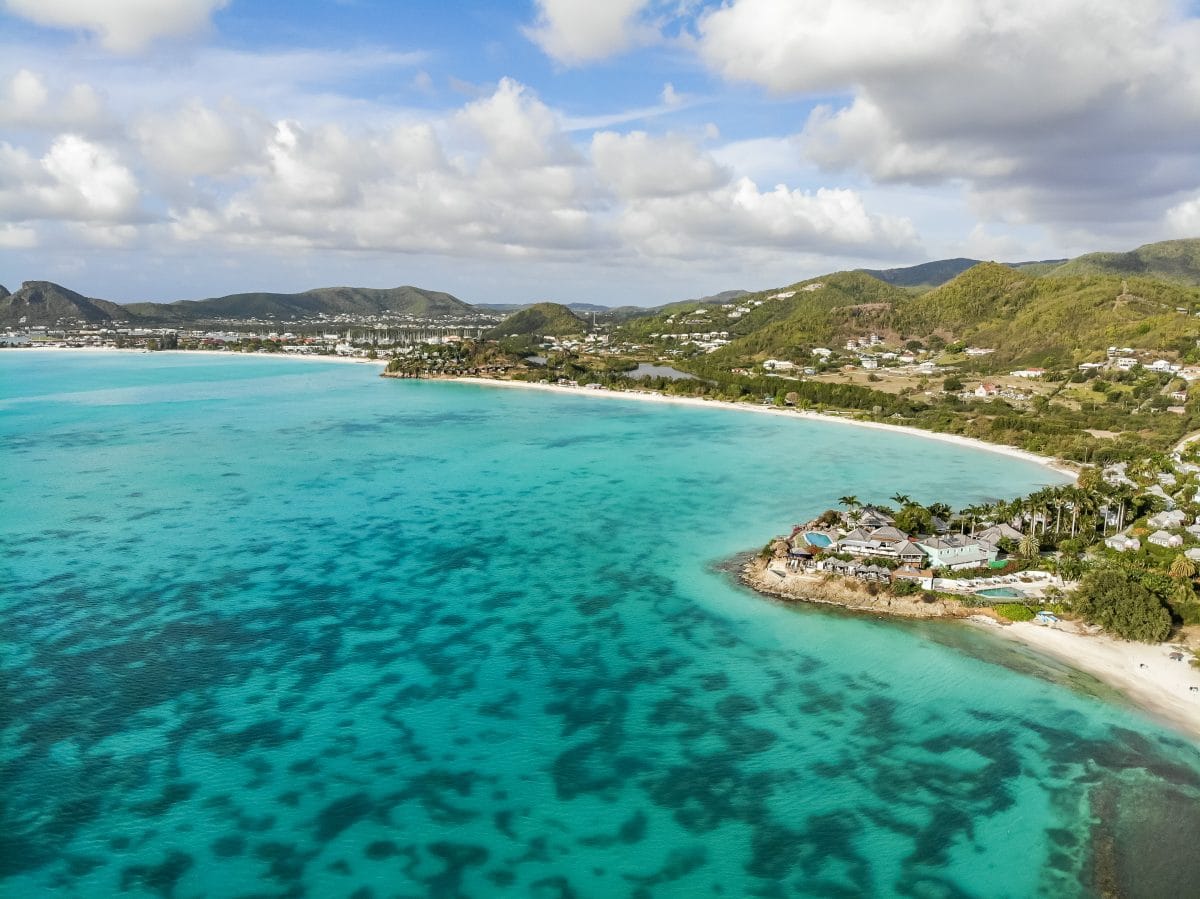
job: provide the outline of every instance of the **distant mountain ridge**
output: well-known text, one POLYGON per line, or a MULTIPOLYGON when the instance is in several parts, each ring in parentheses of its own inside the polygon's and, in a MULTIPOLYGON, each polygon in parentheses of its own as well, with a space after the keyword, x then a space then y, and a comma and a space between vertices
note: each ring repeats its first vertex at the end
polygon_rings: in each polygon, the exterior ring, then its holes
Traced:
POLYGON ((408 286, 386 289, 341 287, 321 288, 293 294, 260 292, 238 294, 203 300, 156 303, 141 302, 120 304, 84 296, 52 282, 31 281, 25 282, 17 292, 0 294, 0 326, 52 326, 61 321, 72 320, 94 324, 123 323, 142 325, 182 325, 215 320, 270 320, 282 323, 317 317, 343 315, 376 316, 386 313, 432 319, 477 314, 479 310, 448 293, 408 286))
MULTIPOLYGON (((178 326, 207 322, 269 321, 277 324, 342 315, 372 317, 387 314, 427 319, 521 311, 547 305, 564 309, 574 317, 593 314, 607 322, 626 322, 709 306, 718 307, 749 297, 770 298, 779 288, 752 293, 740 289, 651 308, 630 306, 608 307, 597 304, 469 304, 448 293, 410 286, 392 288, 326 287, 296 293, 248 292, 213 298, 165 303, 141 302, 122 304, 86 296, 48 281, 26 281, 16 292, 0 287, 0 327, 50 326, 69 321, 97 324, 117 322, 145 326, 178 326)), ((1055 279, 1102 276, 1151 279, 1181 286, 1200 286, 1200 239, 1182 239, 1149 244, 1125 253, 1092 253, 1069 260, 1017 263, 1005 267, 1033 278, 1055 279)), ((888 270, 860 269, 855 273, 911 295, 943 286, 981 263, 961 257, 888 270)), ((790 302, 798 315, 826 317, 831 306, 858 303, 901 302, 901 298, 854 298, 876 292, 852 281, 843 281, 844 295, 834 304, 832 292, 790 302)), ((743 332, 764 316, 758 312, 741 320, 736 330, 743 332)), ((862 310, 850 314, 862 321, 875 314, 862 310)), ((822 278, 800 283, 811 284, 822 278)))
MULTIPOLYGON (((936 287, 949 281, 984 261, 962 257, 939 260, 906 267, 879 270, 865 269, 857 270, 886 283, 901 287, 936 287)), ((1068 261, 1063 259, 1005 264, 1010 268, 1021 270, 1039 268, 1053 268, 1068 261)))

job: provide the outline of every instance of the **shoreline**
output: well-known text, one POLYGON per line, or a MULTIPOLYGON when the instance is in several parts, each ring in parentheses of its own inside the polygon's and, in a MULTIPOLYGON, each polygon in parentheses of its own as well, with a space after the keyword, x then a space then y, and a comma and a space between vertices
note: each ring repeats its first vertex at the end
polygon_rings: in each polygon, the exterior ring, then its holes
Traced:
MULTIPOLYGON (((1001 622, 985 607, 971 607, 940 600, 932 602, 880 593, 872 596, 856 582, 844 582, 807 575, 793 575, 780 582, 766 582, 765 565, 757 577, 749 572, 756 562, 738 565, 738 581, 759 595, 787 602, 832 605, 848 611, 879 616, 953 620, 977 627, 1088 674, 1116 690, 1136 708, 1194 740, 1200 740, 1200 694, 1190 694, 1189 687, 1200 686, 1200 669, 1168 659, 1172 644, 1136 644, 1101 635, 1084 633, 1070 621, 1053 628, 1026 622, 1001 622)), ((1033 463, 1074 479, 1078 473, 1057 459, 964 436, 935 432, 909 426, 857 420, 834 414, 691 397, 674 397, 652 391, 597 390, 531 382, 472 377, 429 378, 489 387, 513 388, 706 408, 718 408, 804 420, 835 423, 905 434, 990 452, 1033 463)), ((246 353, 211 350, 171 350, 151 351, 110 347, 22 347, 23 352, 201 355, 206 357, 287 359, 384 367, 388 361, 349 357, 269 353, 246 353)))
POLYGON ((275 353, 249 353, 215 350, 147 350, 136 348, 98 347, 76 347, 38 346, 36 347, 18 347, 2 351, 6 353, 45 353, 100 354, 116 353, 120 354, 182 356, 198 356, 243 359, 263 358, 296 360, 312 362, 346 363, 385 366, 388 360, 330 355, 275 353))
POLYGON ((450 377, 442 380, 486 386, 539 390, 572 395, 594 396, 706 408, 719 408, 794 419, 834 423, 904 434, 935 440, 968 448, 987 451, 1040 465, 1070 478, 1073 483, 1079 473, 1062 460, 1013 447, 991 443, 975 438, 927 430, 911 426, 859 420, 835 414, 692 397, 674 397, 652 391, 600 390, 521 381, 470 377, 450 377))
POLYGON ((1200 741, 1200 693, 1190 693, 1192 687, 1200 688, 1200 669, 1192 667, 1185 658, 1193 650, 1172 643, 1142 644, 1084 631, 1077 623, 1065 620, 1052 627, 1031 622, 1002 622, 988 607, 975 607, 941 599, 931 602, 879 592, 873 597, 859 581, 805 574, 773 577, 769 568, 756 558, 736 566, 738 582, 760 595, 780 601, 837 606, 849 612, 899 618, 954 621, 990 633, 1091 676, 1117 691, 1127 704, 1194 741, 1200 741), (1171 660, 1168 655, 1179 647, 1185 654, 1184 662, 1171 660))

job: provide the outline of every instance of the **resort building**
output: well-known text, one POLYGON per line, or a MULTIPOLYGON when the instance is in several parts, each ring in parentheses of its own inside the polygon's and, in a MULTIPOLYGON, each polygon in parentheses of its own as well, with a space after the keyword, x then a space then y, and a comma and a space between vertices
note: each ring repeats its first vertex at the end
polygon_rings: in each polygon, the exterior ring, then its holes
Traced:
POLYGON ((998 547, 1001 540, 1009 540, 1015 542, 1019 542, 1023 535, 1020 531, 1006 523, 1000 523, 975 532, 973 536, 978 540, 998 547))
POLYGON ((940 537, 919 538, 918 545, 928 557, 930 567, 953 570, 983 567, 996 559, 998 552, 996 545, 972 538, 953 534, 940 537))
POLYGON ((1136 551, 1142 547, 1139 538, 1118 534, 1105 539, 1105 545, 1114 550, 1119 552, 1136 551))
POLYGON ((910 540, 906 533, 890 525, 868 530, 861 527, 853 530, 840 539, 837 544, 837 550, 855 555, 883 557, 897 559, 903 562, 912 562, 919 565, 923 563, 925 557, 918 545, 910 540))

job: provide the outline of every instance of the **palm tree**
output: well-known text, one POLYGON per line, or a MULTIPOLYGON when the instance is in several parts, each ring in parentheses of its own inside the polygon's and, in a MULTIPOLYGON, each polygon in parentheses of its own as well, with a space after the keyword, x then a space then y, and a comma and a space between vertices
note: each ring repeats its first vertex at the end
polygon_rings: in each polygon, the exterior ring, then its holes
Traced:
POLYGON ((847 507, 848 508, 857 508, 860 504, 858 497, 854 495, 846 495, 839 498, 838 503, 847 507))
POLYGON ((1169 569, 1169 573, 1171 577, 1178 578, 1182 580, 1190 579, 1196 575, 1197 571, 1197 567, 1194 561, 1184 554, 1180 553, 1172 560, 1169 569))
POLYGON ((1023 535, 1018 545, 1018 552, 1021 557, 1028 560, 1036 558, 1040 552, 1040 541, 1034 533, 1031 525, 1030 530, 1023 535))
POLYGON ((911 496, 899 493, 896 493, 889 498, 902 508, 912 504, 911 496))

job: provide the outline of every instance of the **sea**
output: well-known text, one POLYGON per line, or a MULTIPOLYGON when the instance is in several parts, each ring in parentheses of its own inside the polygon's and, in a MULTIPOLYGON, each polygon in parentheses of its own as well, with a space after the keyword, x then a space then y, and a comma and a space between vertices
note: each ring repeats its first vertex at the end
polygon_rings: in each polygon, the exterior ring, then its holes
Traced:
POLYGON ((7 897, 855 897, 1200 896, 1200 746, 1134 710, 1091 678, 965 624, 887 620, 767 600, 737 585, 729 562, 851 495, 884 503, 896 492, 960 506, 1061 481, 1051 470, 1013 458, 902 434, 732 411, 453 383, 380 379, 374 366, 240 356, 0 351, 0 895, 7 897))

